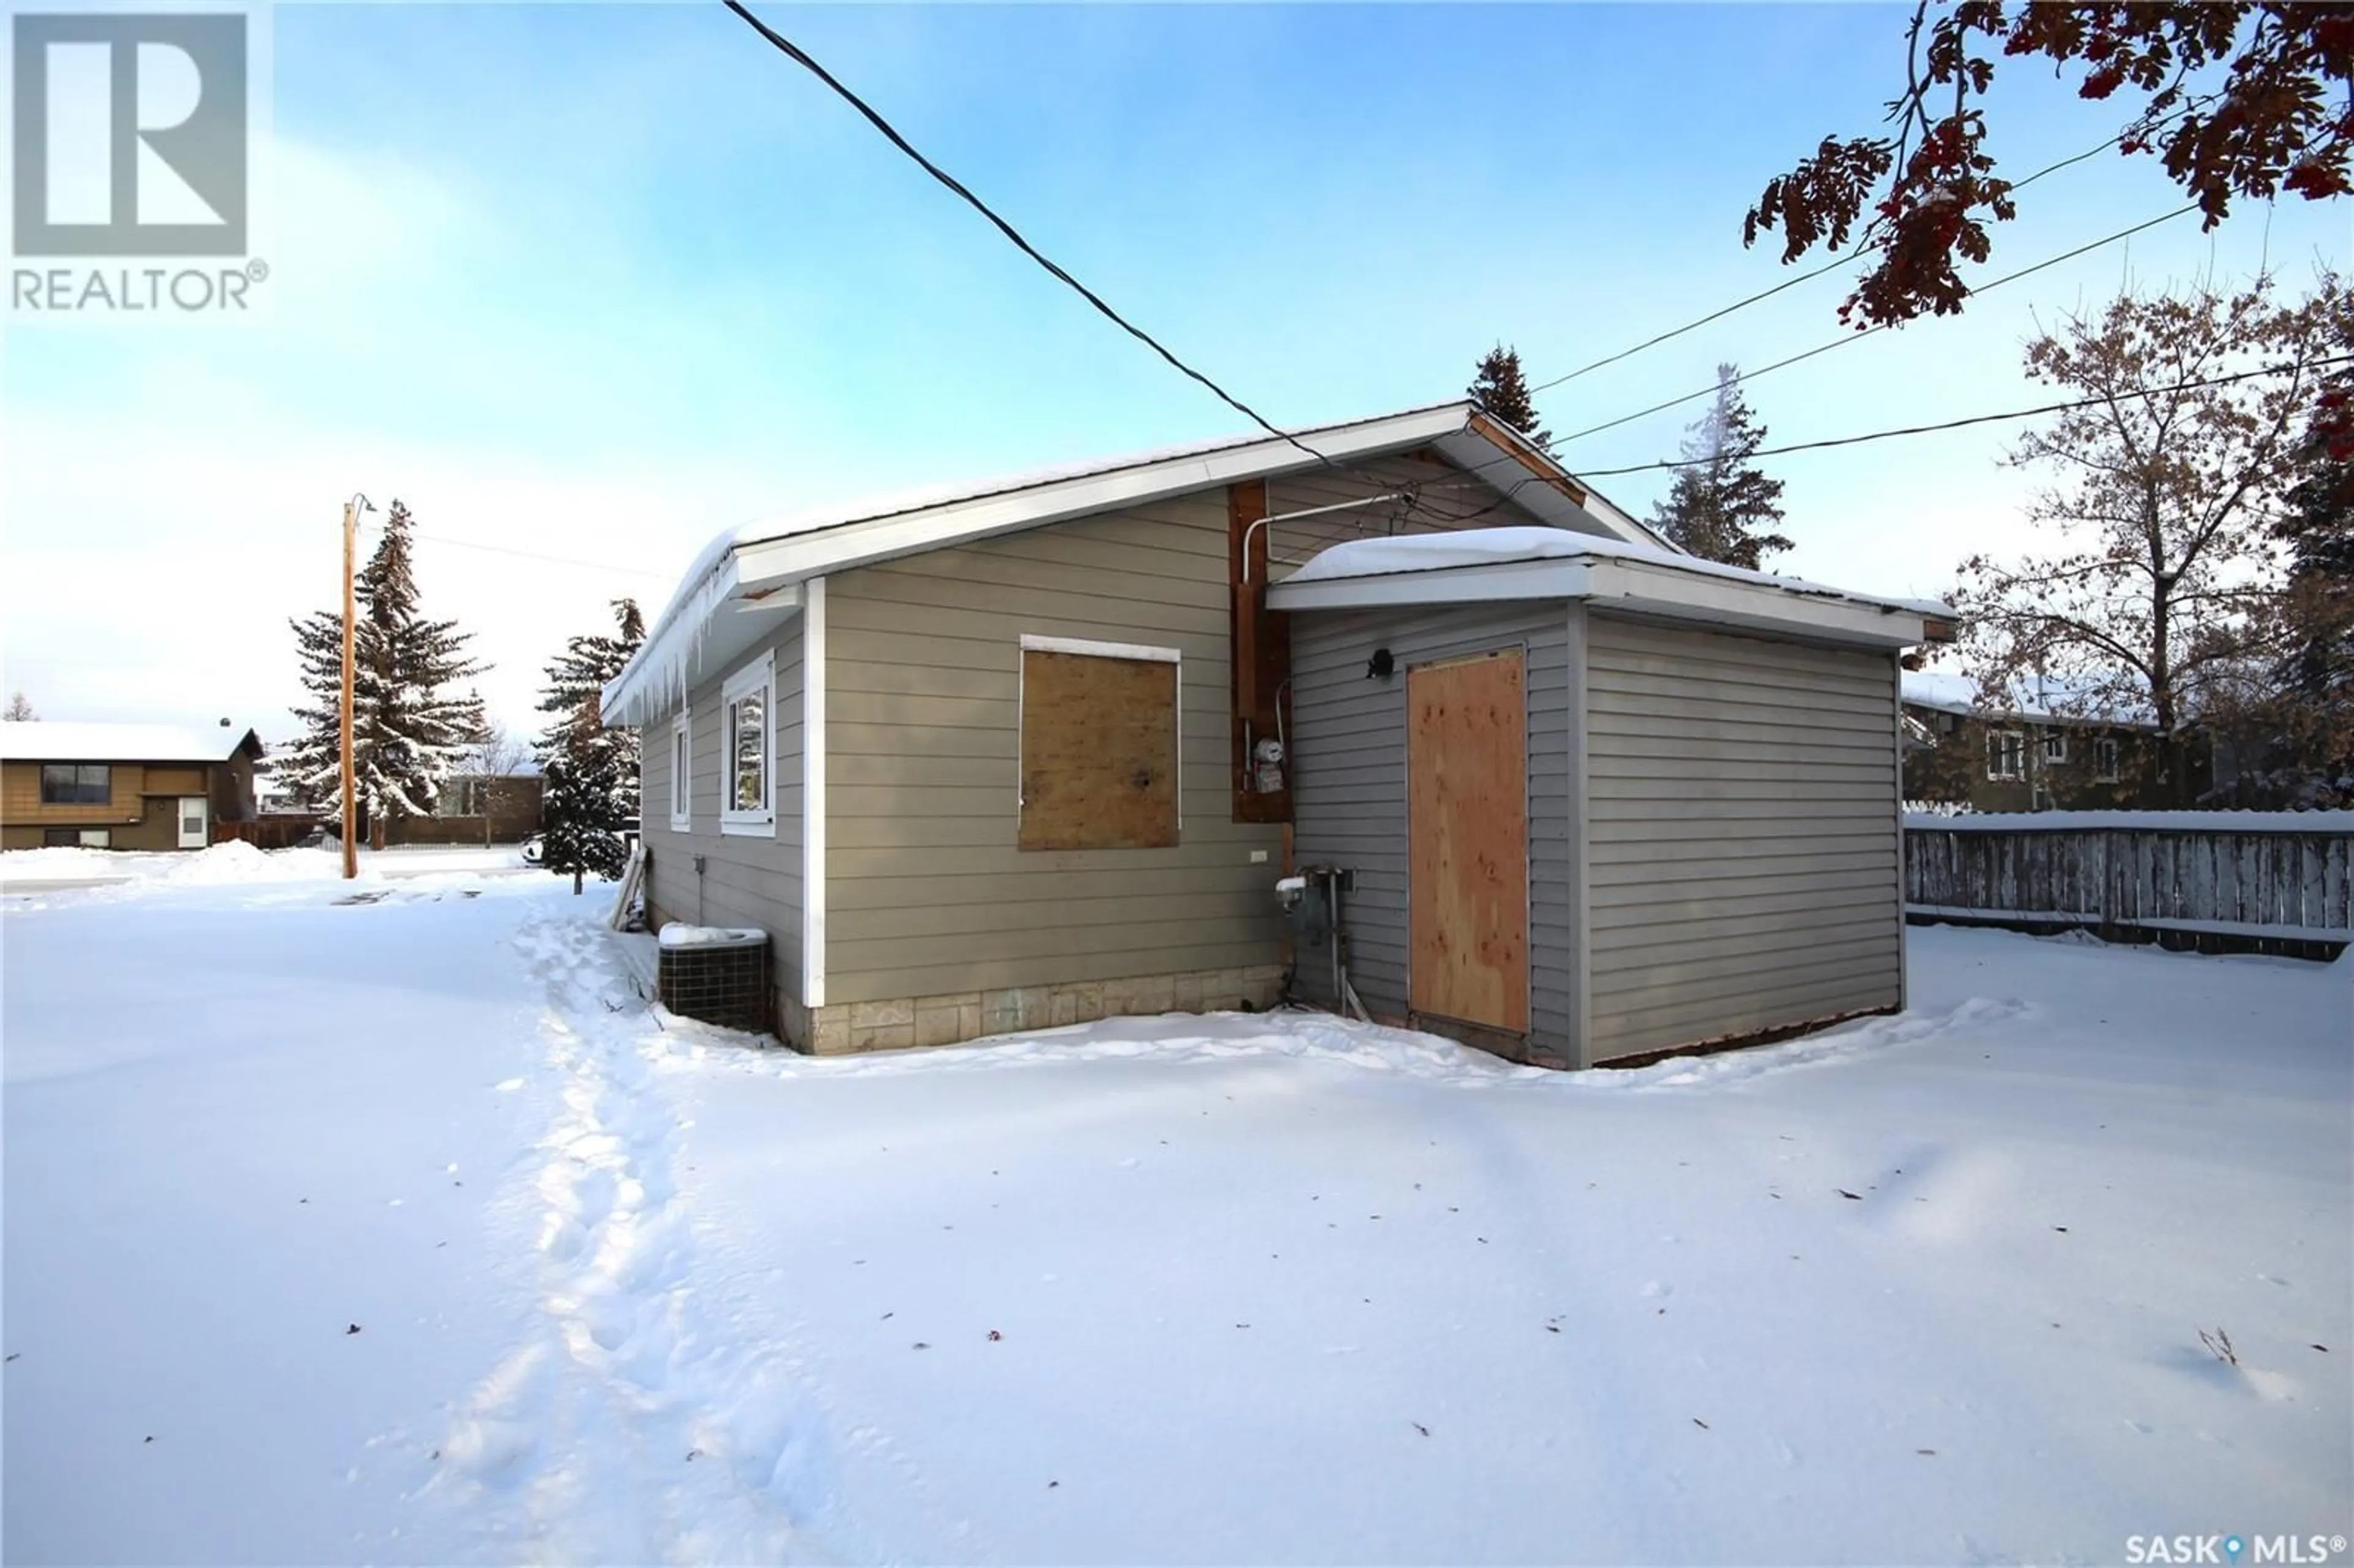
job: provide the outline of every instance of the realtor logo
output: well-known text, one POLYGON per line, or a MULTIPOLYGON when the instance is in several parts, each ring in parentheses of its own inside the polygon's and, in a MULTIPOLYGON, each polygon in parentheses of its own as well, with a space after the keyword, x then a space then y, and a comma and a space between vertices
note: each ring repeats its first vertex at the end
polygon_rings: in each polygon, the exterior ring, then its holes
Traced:
POLYGON ((13 18, 14 250, 20 257, 213 257, 244 255, 248 240, 248 18, 240 13, 19 14, 13 18))

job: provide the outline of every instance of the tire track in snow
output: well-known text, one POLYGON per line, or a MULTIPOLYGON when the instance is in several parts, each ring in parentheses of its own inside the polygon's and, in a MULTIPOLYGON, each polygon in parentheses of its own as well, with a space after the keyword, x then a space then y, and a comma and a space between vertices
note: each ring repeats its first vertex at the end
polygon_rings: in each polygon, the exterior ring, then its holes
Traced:
POLYGON ((679 1122, 649 1070, 646 1012, 614 961, 603 928, 567 916, 536 914, 525 922, 516 943, 549 991, 540 1033, 563 1107, 537 1150, 541 1330, 513 1350, 462 1404, 442 1446, 443 1470, 433 1489, 472 1516, 498 1554, 553 1562, 802 1562, 840 1557, 820 1532, 832 1487, 823 1417, 769 1348, 709 1331, 697 1299, 695 1237, 671 1182, 679 1122))

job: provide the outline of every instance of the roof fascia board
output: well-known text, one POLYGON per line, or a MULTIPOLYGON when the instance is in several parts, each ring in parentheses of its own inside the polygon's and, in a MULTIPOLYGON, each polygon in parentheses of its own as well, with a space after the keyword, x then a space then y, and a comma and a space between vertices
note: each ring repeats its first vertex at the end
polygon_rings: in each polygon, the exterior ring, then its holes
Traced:
MULTIPOLYGON (((1283 440, 1270 440, 1208 454, 1196 454, 952 503, 917 512, 862 521, 741 545, 737 551, 743 582, 792 581, 950 545, 1161 500, 1246 479, 1288 474, 1312 467, 1316 460, 1283 440)), ((1302 437, 1326 456, 1338 461, 1429 443, 1463 427, 1463 409, 1449 406, 1350 427, 1339 441, 1312 431, 1302 437)))
POLYGON ((1835 596, 1800 593, 1771 585, 1747 583, 1610 558, 1573 557, 1273 585, 1268 591, 1269 608, 1286 610, 1362 609, 1425 604, 1570 599, 1669 619, 1886 647, 1912 646, 1922 641, 1924 618, 1917 613, 1835 596))
POLYGON ((1592 563, 1580 556, 1528 562, 1510 562, 1366 577, 1274 583, 1267 591, 1268 608, 1286 611, 1376 608, 1437 603, 1467 603, 1590 598, 1592 563))
POLYGON ((1659 567, 1644 563, 1613 559, 1596 562, 1594 600, 1614 600, 1631 608, 1672 617, 1893 647, 1914 646, 1925 640, 1924 615, 1848 597, 1813 593, 1659 567))

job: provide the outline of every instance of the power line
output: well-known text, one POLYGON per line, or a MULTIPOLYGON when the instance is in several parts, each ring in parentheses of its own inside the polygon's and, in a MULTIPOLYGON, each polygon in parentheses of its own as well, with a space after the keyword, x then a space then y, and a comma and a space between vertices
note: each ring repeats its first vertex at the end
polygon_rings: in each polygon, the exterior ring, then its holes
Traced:
POLYGON ((877 111, 801 48, 766 25, 738 0, 724 0, 727 6, 775 48, 805 69, 857 111, 887 140, 934 179, 981 214, 1023 253, 1080 296, 1097 312, 1158 355, 1161 358, 1260 427, 1338 472, 1341 466, 1273 423, 1201 371, 1185 363, 1148 333, 1128 320, 1093 291, 1042 252, 969 188, 926 156, 877 111))
MULTIPOLYGON (((2198 210, 2194 203, 1998 278, 1971 291, 1975 297, 2198 210)), ((1751 371, 1743 372, 1738 378, 1744 384, 1777 370, 1891 330, 1897 323, 1884 323, 1849 334, 1751 371)), ((1713 394, 1718 388, 1712 384, 1627 415, 1553 439, 1553 447, 1607 430, 1713 394)))
MULTIPOLYGON (((1855 263, 1861 258, 1857 253, 1840 257, 1696 319, 1529 388, 1531 395, 1554 387, 1625 359, 1770 298, 1785 291, 1855 263)), ((2095 156, 2117 145, 2126 134, 2121 132, 2100 144, 2036 170, 2009 185, 2012 191, 2022 189, 2050 175, 2095 156)))
POLYGON ((667 575, 636 567, 585 560, 439 535, 413 532, 411 537, 419 541, 612 573, 670 580, 667 575))
POLYGON ((1854 263, 1856 257, 1844 255, 1822 266, 1789 279, 1714 312, 1529 388, 1531 395, 1550 389, 1634 355, 1816 278, 1854 263))
MULTIPOLYGON (((2049 258, 1993 281, 1975 291, 1981 294, 2196 210, 2195 203, 2049 258)), ((1559 447, 1568 441, 1607 430, 1714 393, 1713 384, 1602 424, 1532 444, 1560 463, 1559 447)), ((1845 335, 1741 375, 1744 383, 1890 329, 1887 323, 1845 335)), ((1495 488, 1486 480, 1437 481, 1416 487, 1416 491, 1469 488, 1495 488)), ((1466 475, 1479 475, 1491 469, 1518 466, 1519 459, 1505 456, 1464 466, 1466 475)), ((1663 465, 1652 464, 1611 470, 1575 470, 1573 477, 1601 477, 1651 471, 1663 465)), ((1531 482, 1525 480, 1510 486, 1500 497, 1468 515, 1479 516, 1496 510, 1531 482)), ((2073 161, 2097 154, 2098 147, 2073 161)))
MULTIPOLYGON (((2294 373, 2301 369, 2318 371, 2333 366, 2354 363, 2354 353, 2314 361, 2306 366, 2271 366, 2170 386, 2050 404, 2031 408, 1967 417, 1944 421, 1760 449, 1751 456, 1765 457, 1855 445, 1876 440, 1938 432, 1989 423, 2021 419, 2111 403, 2120 399, 2144 398, 2223 386, 2259 377, 2294 373)), ((1702 458, 1664 461, 1614 469, 1586 471, 1586 477, 1608 477, 1704 465, 1717 460, 1702 458)))

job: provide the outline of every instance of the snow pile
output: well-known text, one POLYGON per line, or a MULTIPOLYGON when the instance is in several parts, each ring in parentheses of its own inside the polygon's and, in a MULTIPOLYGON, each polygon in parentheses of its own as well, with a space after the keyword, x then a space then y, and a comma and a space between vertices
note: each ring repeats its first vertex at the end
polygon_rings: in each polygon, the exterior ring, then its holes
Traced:
POLYGON ((162 879, 176 884, 195 885, 323 879, 341 876, 341 852, 320 848, 296 847, 266 852, 240 840, 214 844, 203 850, 157 857, 162 863, 155 870, 162 879))
POLYGON ((0 885, 11 880, 121 877, 127 874, 126 863, 134 858, 107 850, 75 846, 51 846, 0 852, 0 885))
POLYGON ((692 926, 678 921, 663 926, 657 939, 663 948, 671 948, 715 945, 751 940, 766 940, 767 933, 759 928, 734 928, 692 926))
POLYGON ((1950 617, 1955 612, 1944 603, 1862 595, 1813 582, 1728 566, 1667 550, 1546 527, 1514 526, 1352 540, 1325 548, 1284 580, 1295 584, 1560 559, 1622 560, 1812 595, 1893 607, 1934 617, 1950 617))

